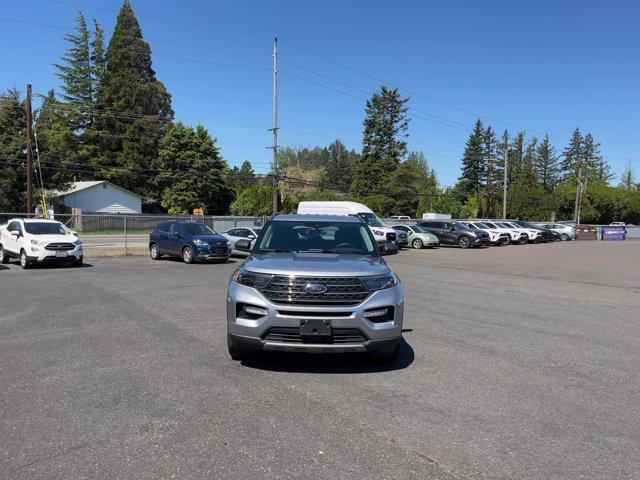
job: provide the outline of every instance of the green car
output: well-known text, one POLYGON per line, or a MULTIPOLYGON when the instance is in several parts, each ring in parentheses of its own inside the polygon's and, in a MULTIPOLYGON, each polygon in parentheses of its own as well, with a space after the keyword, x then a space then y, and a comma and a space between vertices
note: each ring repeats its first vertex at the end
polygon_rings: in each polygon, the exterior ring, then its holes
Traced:
POLYGON ((439 239, 433 234, 425 230, 418 226, 396 225, 390 227, 396 230, 400 230, 406 232, 408 236, 408 244, 417 249, 425 248, 431 248, 434 246, 439 244, 439 239))

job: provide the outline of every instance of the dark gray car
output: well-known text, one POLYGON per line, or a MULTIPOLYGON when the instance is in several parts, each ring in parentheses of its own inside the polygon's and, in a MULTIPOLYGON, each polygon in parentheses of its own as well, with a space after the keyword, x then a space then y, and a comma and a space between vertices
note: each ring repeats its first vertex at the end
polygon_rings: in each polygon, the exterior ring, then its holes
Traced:
POLYGON ((477 230, 471 230, 463 224, 459 222, 440 220, 424 220, 416 224, 437 236, 441 245, 457 245, 463 248, 468 248, 474 246, 488 246, 490 242, 489 234, 483 231, 477 230))

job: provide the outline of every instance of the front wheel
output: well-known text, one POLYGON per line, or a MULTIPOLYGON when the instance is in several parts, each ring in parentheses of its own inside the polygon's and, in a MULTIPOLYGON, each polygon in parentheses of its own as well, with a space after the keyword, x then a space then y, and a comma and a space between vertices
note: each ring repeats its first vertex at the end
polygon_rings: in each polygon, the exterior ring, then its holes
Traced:
POLYGON ((570 239, 568 234, 564 233, 561 236, 561 240, 565 241, 569 241, 570 239))
POLYGON ((150 246, 150 255, 151 259, 155 260, 159 260, 161 257, 158 246, 155 243, 150 246))
POLYGON ((20 264, 23 270, 24 269, 29 269, 31 265, 30 264, 28 257, 25 251, 24 250, 21 252, 20 259, 20 264))
POLYGON ((471 241, 469 237, 467 236, 462 236, 458 239, 458 243, 461 248, 465 249, 470 247, 471 243, 471 241))
POLYGON ((188 246, 185 246, 183 250, 182 255, 183 261, 185 264, 189 264, 193 263, 194 259, 194 256, 192 248, 188 246))
POLYGON ((374 358, 378 360, 386 363, 387 362, 391 363, 396 361, 400 355, 402 342, 400 342, 394 346, 392 350, 385 351, 373 353, 374 358))
POLYGON ((83 256, 80 257, 73 261, 73 265, 74 267, 78 267, 82 266, 83 262, 83 256))
POLYGON ((251 352, 247 350, 241 348, 233 341, 229 335, 227 335, 227 342, 228 350, 229 354, 233 360, 238 361, 243 360, 249 356, 251 352))
POLYGON ((0 264, 7 264, 9 261, 9 257, 5 251, 4 248, 0 247, 0 264))
POLYGON ((423 247, 423 243, 421 239, 414 239, 412 242, 412 244, 413 248, 418 249, 424 248, 423 247))

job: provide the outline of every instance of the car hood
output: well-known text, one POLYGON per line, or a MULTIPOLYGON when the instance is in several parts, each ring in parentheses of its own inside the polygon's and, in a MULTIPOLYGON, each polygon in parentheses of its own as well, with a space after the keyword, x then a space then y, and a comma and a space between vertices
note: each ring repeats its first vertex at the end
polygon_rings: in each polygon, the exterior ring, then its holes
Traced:
POLYGON ((410 236, 412 236, 432 241, 434 240, 438 240, 438 237, 435 235, 431 233, 425 233, 427 232, 423 233, 415 233, 410 236))
POLYGON ((210 244, 214 244, 218 242, 225 244, 226 244, 227 240, 224 236, 220 235, 197 235, 192 237, 193 240, 198 239, 202 241, 210 244))
POLYGON ((356 276, 379 275, 385 274, 391 271, 385 261, 379 258, 362 255, 348 254, 308 253, 285 252, 277 253, 259 253, 250 255, 241 267, 252 272, 285 275, 312 276, 347 277, 356 276))
POLYGON ((49 243, 73 243, 78 241, 78 237, 74 235, 56 235, 52 234, 46 235, 37 235, 27 234, 27 238, 31 239, 38 240, 49 243))

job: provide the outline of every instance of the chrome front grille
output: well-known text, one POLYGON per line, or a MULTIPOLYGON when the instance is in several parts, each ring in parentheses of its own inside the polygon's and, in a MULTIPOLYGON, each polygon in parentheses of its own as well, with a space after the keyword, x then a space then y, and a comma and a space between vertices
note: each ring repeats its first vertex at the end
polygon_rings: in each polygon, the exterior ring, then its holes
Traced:
POLYGON ((64 251, 69 251, 74 249, 75 245, 71 243, 51 243, 47 245, 46 245, 45 249, 47 250, 64 251))
POLYGON ((327 305, 355 305, 360 303, 371 294, 357 277, 298 277, 275 275, 265 288, 258 290, 273 303, 288 304, 327 305), (327 289, 325 293, 309 293, 305 290, 306 284, 323 284, 327 289))

